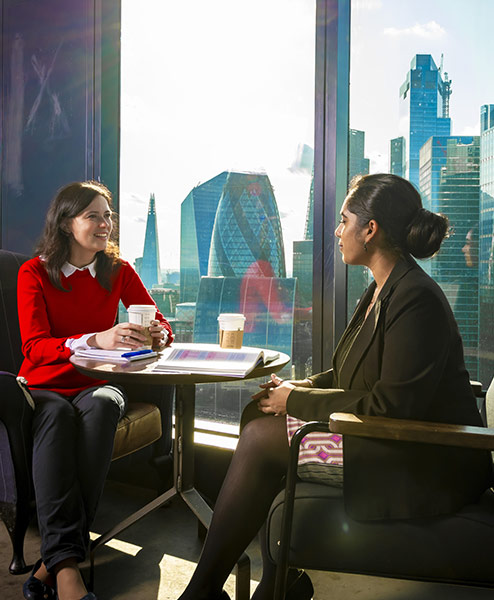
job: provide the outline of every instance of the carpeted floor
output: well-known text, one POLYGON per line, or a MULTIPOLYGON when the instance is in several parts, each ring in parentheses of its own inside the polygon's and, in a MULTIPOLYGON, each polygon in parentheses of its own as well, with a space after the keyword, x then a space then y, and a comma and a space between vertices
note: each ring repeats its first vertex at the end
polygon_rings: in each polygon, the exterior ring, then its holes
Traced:
MULTIPOLYGON (((96 567, 95 590, 100 600, 176 600, 187 584, 201 549, 201 543, 197 536, 197 523, 180 499, 174 499, 169 506, 157 510, 126 531, 108 547, 101 548, 96 555, 96 567)), ((493 597, 494 592, 490 590, 395 580, 334 573, 310 572, 316 590, 314 600, 481 600, 493 597)), ((99 533, 155 497, 151 491, 109 482, 108 481, 93 530, 99 533)), ((22 584, 27 575, 13 576, 8 573, 8 565, 10 561, 10 542, 5 527, 0 525, 0 600, 22 600, 22 584)), ((28 530, 25 543, 25 559, 31 566, 39 556, 39 538, 35 523, 28 530)), ((260 571, 260 557, 257 544, 253 543, 249 549, 252 565, 252 590, 256 587, 260 571)), ((234 576, 231 576, 225 588, 234 599, 234 576)))

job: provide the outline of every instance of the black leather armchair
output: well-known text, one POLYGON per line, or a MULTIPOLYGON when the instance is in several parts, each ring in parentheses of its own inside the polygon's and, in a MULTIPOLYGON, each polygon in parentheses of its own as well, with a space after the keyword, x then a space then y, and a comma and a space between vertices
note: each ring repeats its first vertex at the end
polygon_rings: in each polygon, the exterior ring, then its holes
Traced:
MULTIPOLYGON (((352 519, 345 511, 344 490, 320 484, 297 481, 298 447, 303 437, 311 431, 328 431, 346 436, 358 436, 407 442, 428 443, 475 448, 494 449, 494 429, 467 427, 372 417, 361 417, 350 414, 334 413, 328 423, 316 422, 305 424, 293 437, 285 491, 280 493, 272 504, 266 527, 270 558, 277 564, 277 575, 275 600, 283 600, 288 566, 301 568, 442 582, 494 587, 494 572, 492 568, 491 552, 494 545, 494 492, 488 489, 477 503, 465 507, 455 514, 424 519, 360 522, 352 519)), ((362 494, 373 493, 369 490, 362 490, 362 494)))
MULTIPOLYGON (((17 275, 20 265, 29 257, 0 249, 0 474, 0 518, 4 521, 12 542, 13 556, 9 569, 13 575, 27 571, 23 555, 23 543, 31 512, 34 496, 31 473, 32 437, 31 430, 32 410, 15 378, 22 361, 21 343, 17 313, 17 275)), ((157 489, 165 487, 167 478, 172 468, 171 452, 172 440, 172 417, 174 388, 170 386, 151 386, 146 388, 135 386, 126 390, 129 398, 127 414, 120 422, 116 433, 113 460, 120 459, 116 464, 131 461, 133 471, 139 462, 150 464, 158 470, 157 489)))

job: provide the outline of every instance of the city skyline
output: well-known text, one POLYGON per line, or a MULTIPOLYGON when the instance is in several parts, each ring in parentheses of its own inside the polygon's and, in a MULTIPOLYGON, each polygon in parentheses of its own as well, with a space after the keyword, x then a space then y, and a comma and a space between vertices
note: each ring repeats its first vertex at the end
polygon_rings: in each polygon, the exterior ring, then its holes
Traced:
MULTIPOLYGON (((254 2, 244 21, 246 29, 259 30, 261 36, 256 46, 243 48, 234 42, 237 30, 227 27, 237 9, 225 1, 204 7, 193 1, 182 7, 155 0, 145 0, 143 6, 125 0, 122 5, 122 129, 121 212, 122 254, 132 262, 143 252, 139 241, 144 234, 146 206, 150 191, 156 192, 159 229, 167 230, 166 243, 161 239, 160 256, 164 268, 179 270, 180 204, 191 188, 225 170, 264 170, 272 182, 278 202, 287 251, 296 240, 303 240, 303 221, 310 188, 310 174, 290 169, 301 143, 313 147, 314 41, 310 34, 315 23, 315 2, 302 0, 290 2, 289 11, 283 1, 254 2), (267 87, 276 72, 275 86, 264 99, 266 110, 249 96, 231 95, 241 87, 248 65, 256 65, 254 90, 267 87), (224 98, 196 93, 220 82, 227 70, 231 83, 224 98), (150 54, 158 58, 159 70, 150 74, 142 71, 142 64, 156 64, 147 60, 150 54), (188 22, 187 44, 171 23, 188 22), (213 41, 217 36, 219 46, 230 43, 234 51, 227 57, 213 41), (204 30, 203 22, 218 10, 218 21, 204 30), (283 31, 269 25, 278 22, 283 13, 283 31), (137 33, 142 29, 148 31, 145 45, 137 33), (197 58, 194 53, 195 46, 208 49, 197 58), (169 81, 178 92, 170 94, 169 81), (210 27, 219 28, 216 37, 210 27), (194 115, 185 121, 180 115, 194 115), (156 16, 150 24, 149 12, 156 16)), ((494 81, 485 76, 494 50, 494 41, 488 33, 490 19, 476 20, 477 11, 464 11, 457 0, 406 3, 383 0, 353 0, 352 9, 350 128, 365 131, 370 172, 389 171, 389 142, 399 136, 399 86, 414 54, 430 53, 438 65, 444 54, 444 69, 453 81, 451 101, 452 134, 458 135, 480 135, 479 108, 494 99, 494 81), (383 75, 376 86, 374 69, 369 69, 369 64, 381 67, 383 75)), ((291 273, 291 252, 287 252, 287 272, 291 273)), ((489 2, 477 0, 489 14, 489 2)))
POLYGON ((159 229, 167 229, 166 243, 161 239, 160 256, 163 267, 179 269, 180 243, 180 205, 191 189, 224 171, 263 172, 269 176, 278 201, 286 247, 290 248, 292 239, 303 239, 303 228, 299 214, 299 202, 303 202, 304 213, 310 187, 310 172, 291 169, 301 143, 313 147, 315 11, 315 0, 269 0, 252 0, 248 10, 228 1, 175 3, 146 0, 139 4, 123 0, 122 5, 121 213, 122 253, 131 262, 142 252, 135 238, 142 240, 146 200, 150 190, 156 193, 159 229), (250 31, 253 37, 249 43, 240 42, 250 31), (186 36, 177 23, 187 23, 186 36), (146 72, 142 65, 149 65, 153 72, 146 72), (146 31, 144 44, 140 31, 146 31))
POLYGON ((491 0, 475 0, 476 10, 467 10, 462 0, 415 0, 411 2, 388 0, 352 0, 352 34, 350 78, 350 127, 365 131, 367 154, 370 160, 370 172, 389 172, 389 141, 401 135, 399 91, 412 59, 416 54, 430 54, 439 68, 443 56, 443 72, 447 72, 453 83, 450 101, 451 133, 455 135, 480 135, 480 107, 494 100, 494 80, 486 75, 490 70, 491 58, 494 54, 494 39, 490 32, 493 6, 491 0), (381 74, 376 80, 376 68, 381 74))
MULTIPOLYGON (((311 174, 306 160, 314 146, 315 0, 252 0, 249 12, 226 0, 214 0, 206 6, 196 0, 183 4, 144 0, 144 7, 122 0, 121 215, 122 253, 129 261, 138 256, 144 232, 145 205, 150 190, 156 194, 159 232, 163 231, 160 255, 164 269, 180 269, 181 233, 189 229, 187 220, 181 221, 181 204, 189 197, 189 210, 196 200, 187 196, 223 172, 263 173, 271 183, 278 208, 284 242, 287 286, 292 273, 293 242, 300 242, 295 249, 296 271, 310 264, 310 243, 306 234, 307 203, 311 196, 311 174), (150 64, 152 73, 143 72, 141 64, 150 64), (187 36, 176 23, 187 23, 187 36), (139 32, 146 31, 145 44, 139 32)), ((408 2, 389 0, 356 0, 352 1, 350 63, 349 172, 390 172, 390 149, 396 152, 393 169, 403 168, 406 128, 400 110, 400 89, 416 56, 430 56, 443 77, 452 81, 452 96, 447 96, 451 126, 447 131, 430 130, 428 135, 480 136, 480 108, 494 101, 494 81, 487 75, 494 52, 494 40, 490 34, 489 4, 484 0, 477 0, 486 10, 467 11, 459 0, 416 0, 408 2)), ((240 278, 204 276, 199 285, 210 286, 216 303, 207 308, 210 296, 205 286, 200 292, 207 313, 199 315, 200 326, 216 328, 215 316, 224 298, 238 295, 240 278)), ((310 298, 299 299, 294 311, 292 354, 302 376, 310 372, 311 343, 301 352, 301 339, 310 338, 310 298)), ((368 281, 365 270, 348 270, 348 313, 368 281)), ((192 296, 180 309, 188 315, 183 330, 188 336, 195 328, 191 320, 194 303, 192 296)), ((485 312, 493 307, 484 293, 485 312)), ((259 319, 269 319, 267 304, 259 319)), ((452 171, 450 181, 459 175, 452 171)))

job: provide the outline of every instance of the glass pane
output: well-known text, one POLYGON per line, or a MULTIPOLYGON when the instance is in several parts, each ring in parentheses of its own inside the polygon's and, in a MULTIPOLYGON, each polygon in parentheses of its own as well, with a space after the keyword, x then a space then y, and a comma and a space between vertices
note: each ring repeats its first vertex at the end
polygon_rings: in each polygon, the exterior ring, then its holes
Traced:
MULTIPOLYGON (((440 283, 452 307, 464 341, 466 362, 471 378, 489 383, 494 371, 494 145, 494 80, 488 76, 494 44, 490 25, 494 16, 494 3, 482 0, 466 4, 460 0, 352 0, 350 124, 350 176, 356 172, 390 172, 408 178, 420 190, 426 209, 447 214, 454 231, 435 258, 421 262, 421 266, 440 283), (353 168, 354 160, 361 160, 361 165, 353 168)), ((355 300, 368 283, 368 274, 349 268, 349 314, 353 309, 355 300)))
MULTIPOLYGON (((159 306, 172 323, 178 341, 218 343, 217 315, 222 312, 243 312, 247 317, 243 344, 281 350, 293 358, 283 375, 304 377, 311 369, 312 270, 312 195, 315 49, 315 0, 253 0, 247 4, 224 0, 177 2, 158 0, 122 0, 121 150, 120 214, 122 254, 135 265, 159 306)), ((260 381, 235 384, 197 386, 197 417, 238 425, 240 413, 260 381)))

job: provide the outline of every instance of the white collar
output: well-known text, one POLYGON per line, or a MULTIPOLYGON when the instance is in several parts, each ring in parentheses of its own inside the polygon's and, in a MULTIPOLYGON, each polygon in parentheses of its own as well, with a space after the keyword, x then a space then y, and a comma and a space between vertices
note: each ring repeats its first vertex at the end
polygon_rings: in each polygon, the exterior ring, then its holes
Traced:
POLYGON ((62 266, 61 270, 64 276, 68 278, 77 271, 81 271, 88 270, 92 277, 96 277, 96 259, 91 263, 81 268, 79 268, 67 262, 62 266))

